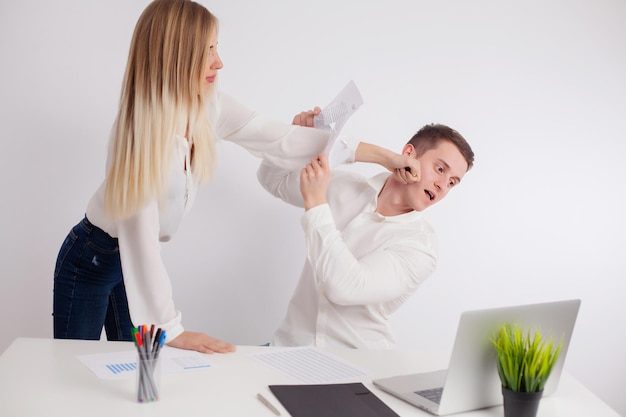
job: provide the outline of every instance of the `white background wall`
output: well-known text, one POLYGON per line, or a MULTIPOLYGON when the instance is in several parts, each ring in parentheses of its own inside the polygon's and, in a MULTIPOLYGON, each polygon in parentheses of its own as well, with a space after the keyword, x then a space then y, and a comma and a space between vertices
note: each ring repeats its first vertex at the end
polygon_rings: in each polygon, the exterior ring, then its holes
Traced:
MULTIPOLYGON (((298 111, 327 103, 352 78, 357 84, 366 102, 346 127, 352 134, 399 151, 416 129, 429 122, 447 123, 466 135, 477 155, 476 166, 448 199, 426 212, 441 239, 440 267, 391 322, 402 346, 449 353, 460 312, 467 309, 579 297, 583 303, 565 368, 622 414, 626 414, 623 386, 626 334, 624 292, 626 240, 624 168, 626 117, 626 4, 623 0, 429 1, 252 1, 202 0, 221 20, 220 48, 225 67, 221 73, 221 88, 252 108, 286 122, 298 111)), ((29 2, 3 2, 0 6, 0 170, 2 250, 0 254, 0 352, 17 336, 52 337, 52 273, 57 251, 68 230, 82 217, 88 198, 102 180, 107 136, 114 116, 132 30, 147 1, 37 0, 29 2)), ((281 318, 300 271, 304 250, 299 221, 300 211, 266 195, 255 179, 257 160, 232 143, 220 143, 217 176, 201 192, 193 211, 173 241, 163 246, 163 255, 172 277, 176 300, 187 326, 241 345, 266 343, 281 318)), ((375 173, 373 167, 357 166, 350 168, 375 173)))

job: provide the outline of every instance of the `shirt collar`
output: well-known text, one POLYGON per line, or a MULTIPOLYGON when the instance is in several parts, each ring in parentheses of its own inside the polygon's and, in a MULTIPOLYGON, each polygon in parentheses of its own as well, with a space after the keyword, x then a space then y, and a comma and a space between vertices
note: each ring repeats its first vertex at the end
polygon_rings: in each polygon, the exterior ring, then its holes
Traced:
MULTIPOLYGON (((383 172, 372 177, 368 179, 368 183, 373 190, 373 210, 375 210, 377 203, 378 197, 384 185, 387 180, 392 174, 387 172, 383 172)), ((377 213, 372 213, 383 218, 387 221, 402 222, 413 222, 418 220, 422 218, 422 212, 417 211, 413 210, 413 211, 398 215, 394 216, 384 216, 377 213)))

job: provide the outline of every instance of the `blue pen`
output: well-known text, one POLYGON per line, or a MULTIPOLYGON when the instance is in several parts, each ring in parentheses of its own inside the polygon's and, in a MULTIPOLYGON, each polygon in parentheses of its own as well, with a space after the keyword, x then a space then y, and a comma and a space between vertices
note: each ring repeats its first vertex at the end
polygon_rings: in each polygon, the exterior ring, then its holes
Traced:
POLYGON ((166 336, 166 332, 167 331, 163 330, 160 337, 159 342, 156 347, 154 354, 154 358, 157 359, 161 348, 163 346, 166 336))

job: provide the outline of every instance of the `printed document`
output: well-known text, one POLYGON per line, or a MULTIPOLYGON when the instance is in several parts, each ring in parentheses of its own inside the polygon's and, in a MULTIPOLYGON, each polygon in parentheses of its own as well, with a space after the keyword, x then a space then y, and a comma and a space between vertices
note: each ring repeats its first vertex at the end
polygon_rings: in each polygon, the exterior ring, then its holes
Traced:
MULTIPOLYGON (((319 115, 314 118, 314 128, 325 130, 330 132, 330 137, 328 143, 324 152, 329 154, 345 123, 356 111, 363 103, 361 95, 355 83, 351 80, 338 95, 323 109, 319 115)), ((330 162, 331 166, 337 165, 331 160, 330 162)), ((332 160, 332 153, 330 157, 332 160)))
MULTIPOLYGON (((101 379, 123 379, 135 376, 136 368, 137 350, 131 350, 129 351, 84 355, 77 356, 79 360, 101 379)), ((204 356, 197 352, 173 348, 164 346, 161 351, 159 358, 161 362, 161 369, 163 373, 174 373, 214 367, 204 356)))
POLYGON ((358 368, 345 361, 317 348, 309 347, 297 347, 295 348, 288 348, 263 352, 256 352, 252 354, 254 358, 292 378, 300 383, 309 384, 318 384, 335 382, 372 375, 370 371, 358 368))

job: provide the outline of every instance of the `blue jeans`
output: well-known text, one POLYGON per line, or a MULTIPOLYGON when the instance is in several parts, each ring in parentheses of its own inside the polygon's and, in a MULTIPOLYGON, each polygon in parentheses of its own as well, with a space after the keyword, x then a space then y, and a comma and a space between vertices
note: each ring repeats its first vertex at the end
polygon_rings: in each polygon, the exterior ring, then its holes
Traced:
POLYGON ((91 224, 86 217, 74 226, 65 239, 58 254, 54 274, 53 316, 54 328, 54 338, 99 340, 104 326, 108 340, 132 341, 132 327, 122 272, 118 241, 99 228, 91 224))

